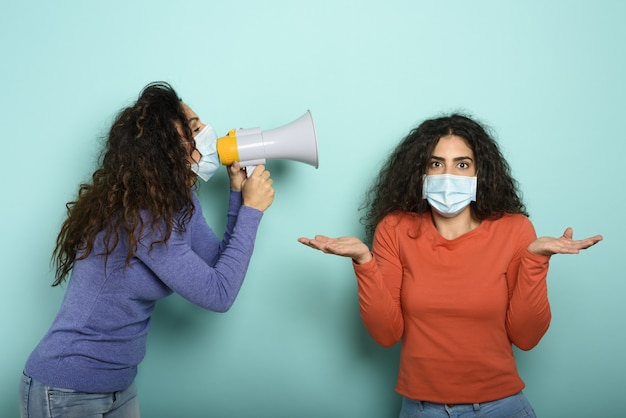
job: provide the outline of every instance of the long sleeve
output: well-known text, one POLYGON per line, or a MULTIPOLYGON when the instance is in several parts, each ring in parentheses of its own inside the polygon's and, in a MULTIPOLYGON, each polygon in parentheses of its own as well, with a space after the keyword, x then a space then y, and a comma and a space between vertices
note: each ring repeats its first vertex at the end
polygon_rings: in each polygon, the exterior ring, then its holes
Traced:
POLYGON ((357 278, 360 313, 363 323, 374 340, 382 346, 387 347, 394 345, 402 337, 404 326, 400 297, 402 282, 402 266, 398 251, 397 242, 387 229, 381 226, 376 232, 373 247, 373 258, 367 263, 360 265, 354 263, 353 267, 357 278))
POLYGON ((517 347, 523 350, 529 350, 536 346, 548 329, 551 319, 551 312, 548 299, 546 278, 548 270, 549 257, 533 254, 525 248, 519 260, 512 264, 509 274, 513 279, 508 281, 513 285, 509 290, 510 300, 506 318, 506 327, 509 338, 517 347))
POLYGON ((137 366, 144 357, 150 320, 156 301, 176 292, 193 303, 210 310, 224 312, 231 307, 242 285, 251 257, 262 212, 242 205, 240 193, 231 192, 225 235, 221 241, 206 223, 198 199, 194 196, 195 209, 192 217, 183 229, 174 229, 167 243, 158 243, 163 237, 164 224, 153 230, 150 215, 144 212, 144 229, 135 256, 126 264, 127 242, 123 236, 114 251, 106 257, 102 255, 104 248, 104 231, 97 237, 95 250, 86 258, 75 263, 61 308, 49 330, 27 361, 24 369, 31 376, 53 386, 66 387, 85 392, 114 392, 128 387, 136 376, 137 366))
MULTIPOLYGON (((262 215, 261 211, 237 204, 239 198, 235 192, 231 197, 225 235, 222 241, 217 241, 214 234, 207 226, 198 203, 188 230, 173 232, 169 240, 166 244, 140 246, 137 256, 160 280, 172 290, 195 304, 212 311, 225 312, 232 306, 241 287, 252 255, 256 234, 262 215)), ((144 236, 141 241, 145 243, 151 242, 151 236, 144 236)))
POLYGON ((400 364, 396 389, 400 394, 411 398, 443 403, 475 403, 498 399, 519 392, 525 386, 516 369, 513 343, 523 349, 532 349, 546 332, 550 319, 546 282, 548 258, 531 254, 526 248, 537 237, 528 218, 520 214, 505 214, 502 218, 483 220, 478 227, 453 240, 446 240, 436 229, 430 214, 416 214, 396 212, 383 219, 377 227, 372 248, 373 260, 362 265, 354 265, 357 280, 361 317, 372 338, 385 347, 401 341, 400 364))

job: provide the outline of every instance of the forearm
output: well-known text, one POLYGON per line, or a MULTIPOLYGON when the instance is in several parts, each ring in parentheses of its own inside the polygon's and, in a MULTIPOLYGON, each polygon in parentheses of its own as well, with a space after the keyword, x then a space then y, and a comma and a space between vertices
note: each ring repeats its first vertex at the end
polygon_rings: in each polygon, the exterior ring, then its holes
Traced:
POLYGON ((510 339, 516 346, 523 350, 528 350, 536 346, 549 327, 551 319, 551 314, 547 291, 546 279, 548 268, 549 257, 533 254, 528 251, 522 256, 518 271, 517 282, 510 299, 506 320, 507 331, 510 339))
POLYGON ((404 324, 399 302, 395 301, 391 294, 389 289, 385 283, 376 264, 375 258, 364 264, 353 264, 357 278, 360 314, 366 328, 374 340, 379 344, 385 347, 390 347, 399 341, 402 336, 404 324))
POLYGON ((229 241, 236 223, 238 214, 240 209, 242 205, 242 196, 240 191, 236 191, 231 189, 229 196, 229 204, 227 214, 227 221, 222 242, 223 248, 229 241))
POLYGON ((190 247, 186 237, 194 231, 173 234, 167 243, 153 246, 141 245, 137 255, 161 281, 174 291, 193 303, 206 309, 221 312, 228 310, 236 298, 245 276, 253 250, 259 223, 262 217, 262 212, 249 208, 241 207, 229 241, 222 251, 218 251, 216 238, 213 245, 209 245, 207 233, 202 234, 197 230, 194 233, 208 242, 200 242, 195 250, 190 247))
POLYGON ((249 208, 240 207, 238 216, 232 232, 229 236, 228 242, 224 241, 227 245, 221 253, 213 269, 213 275, 212 282, 208 289, 211 293, 207 295, 206 301, 194 302, 208 309, 222 312, 228 310, 234 302, 243 283, 254 248, 259 222, 262 216, 262 212, 249 208), (211 306, 203 305, 209 301, 211 306))

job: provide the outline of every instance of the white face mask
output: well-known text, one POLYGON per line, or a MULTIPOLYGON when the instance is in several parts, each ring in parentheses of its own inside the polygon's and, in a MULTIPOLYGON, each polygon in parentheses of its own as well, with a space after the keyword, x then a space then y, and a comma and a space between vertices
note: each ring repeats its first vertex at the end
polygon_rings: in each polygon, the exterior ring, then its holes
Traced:
POLYGON ((206 125, 204 129, 196 136, 194 137, 197 150, 202 154, 201 161, 192 163, 191 168, 197 175, 205 181, 208 181, 211 176, 213 176, 220 166, 220 160, 216 150, 217 136, 211 125, 206 125))
POLYGON ((469 205, 471 201, 476 201, 477 177, 459 176, 447 174, 441 175, 430 175, 424 177, 423 188, 423 198, 427 199, 432 208, 440 214, 446 217, 454 217, 469 205))

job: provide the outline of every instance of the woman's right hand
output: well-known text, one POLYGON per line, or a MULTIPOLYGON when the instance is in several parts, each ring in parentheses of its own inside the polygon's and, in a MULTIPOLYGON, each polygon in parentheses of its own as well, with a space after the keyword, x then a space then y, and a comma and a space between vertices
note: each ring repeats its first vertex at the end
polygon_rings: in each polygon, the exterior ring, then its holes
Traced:
POLYGON ((332 238, 321 235, 317 235, 313 238, 298 238, 298 242, 328 254, 332 254, 352 258, 356 264, 363 264, 368 262, 372 259, 372 255, 367 245, 357 238, 345 236, 346 237, 332 238))
POLYGON ((256 166, 251 175, 242 182, 242 189, 243 205, 251 207, 264 212, 272 203, 274 198, 274 190, 272 186, 273 181, 270 177, 270 172, 266 170, 264 164, 256 166))

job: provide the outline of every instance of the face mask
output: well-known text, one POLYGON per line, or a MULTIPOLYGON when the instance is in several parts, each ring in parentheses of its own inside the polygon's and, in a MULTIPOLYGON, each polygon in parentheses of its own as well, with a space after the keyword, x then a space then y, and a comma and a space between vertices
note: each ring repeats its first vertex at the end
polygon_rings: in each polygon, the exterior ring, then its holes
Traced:
POLYGON ((424 177, 423 190, 423 198, 427 199, 432 208, 445 217, 454 217, 469 205, 471 201, 476 201, 477 177, 459 176, 447 174, 441 175, 430 175, 424 177))
POLYGON ((204 129, 196 136, 194 137, 197 150, 202 154, 201 161, 192 163, 191 168, 197 175, 205 181, 208 181, 211 176, 213 176, 220 166, 220 160, 216 150, 217 136, 211 125, 206 125, 204 129))

